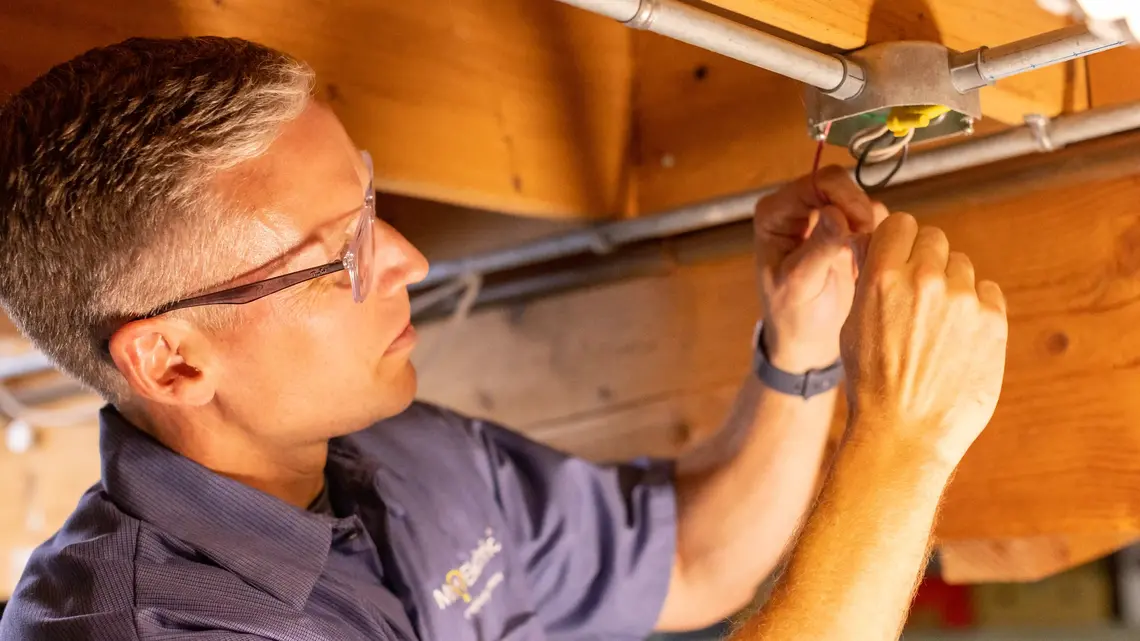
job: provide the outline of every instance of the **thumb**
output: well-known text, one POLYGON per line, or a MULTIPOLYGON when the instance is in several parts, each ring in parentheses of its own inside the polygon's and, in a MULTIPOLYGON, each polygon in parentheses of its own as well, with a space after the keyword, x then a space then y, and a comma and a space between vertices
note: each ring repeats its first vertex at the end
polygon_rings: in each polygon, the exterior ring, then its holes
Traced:
POLYGON ((836 259, 844 252, 850 238, 850 230, 845 218, 838 208, 830 205, 820 210, 818 223, 807 240, 787 257, 781 266, 780 273, 781 280, 814 289, 821 289, 836 259))

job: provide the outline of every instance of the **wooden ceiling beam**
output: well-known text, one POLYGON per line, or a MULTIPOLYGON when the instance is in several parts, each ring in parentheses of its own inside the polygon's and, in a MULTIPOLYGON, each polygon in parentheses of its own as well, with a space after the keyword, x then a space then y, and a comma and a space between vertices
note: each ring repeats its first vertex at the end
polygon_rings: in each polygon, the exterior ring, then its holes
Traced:
MULTIPOLYGON (((785 178, 805 170, 812 150, 804 125, 800 85, 741 63, 644 33, 552 0, 457 0, 432 9, 400 0, 353 0, 315 5, 305 0, 170 0, 161 3, 127 0, 114 6, 47 0, 11 0, 0 6, 0 91, 14 91, 51 66, 89 48, 136 35, 169 36, 206 33, 246 37, 278 47, 309 61, 319 73, 318 93, 332 104, 360 145, 373 151, 380 190, 467 206, 535 216, 589 218, 658 209, 785 178)), ((1006 41, 1059 26, 1062 21, 1032 7, 1033 0, 938 2, 932 11, 913 0, 776 0, 713 0, 741 20, 759 20, 837 48, 853 48, 870 41, 909 38, 939 39, 956 48, 1006 41)), ((1011 80, 986 109, 1000 117, 1084 107, 1078 64, 1068 98, 1057 102, 1059 69, 1041 71, 1011 80)), ((833 149, 828 159, 843 160, 833 149)))
POLYGON ((1087 59, 1090 87, 1090 96, 1093 107, 1106 107, 1140 100, 1140 75, 1136 71, 1140 66, 1140 47, 1117 48, 1091 57, 1087 59))
POLYGON ((625 209, 626 165, 630 117, 631 31, 617 23, 550 0, 453 0, 444 4, 398 0, 349 0, 333 3, 302 0, 126 0, 114 3, 68 2, 64 0, 8 0, 0 4, 0 94, 16 90, 53 65, 93 47, 135 36, 223 35, 248 38, 281 49, 309 62, 318 73, 318 95, 329 101, 359 145, 370 150, 376 163, 378 190, 500 211, 548 217, 595 217, 619 214, 625 209))
POLYGON ((938 550, 942 577, 949 584, 967 584, 1005 582, 1033 582, 1111 554, 1137 541, 1140 535, 1132 532, 1109 532, 1080 535, 1048 535, 1008 539, 950 541, 940 545, 938 550))

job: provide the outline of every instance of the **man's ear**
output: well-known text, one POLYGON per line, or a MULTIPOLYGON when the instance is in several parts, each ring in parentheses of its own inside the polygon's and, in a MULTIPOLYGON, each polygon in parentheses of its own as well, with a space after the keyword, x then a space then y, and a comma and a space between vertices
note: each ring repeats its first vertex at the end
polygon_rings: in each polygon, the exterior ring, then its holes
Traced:
POLYGON ((110 354, 117 367, 135 393, 150 401, 172 405, 201 406, 213 399, 216 389, 216 374, 209 342, 206 337, 188 322, 170 317, 157 317, 128 323, 115 332, 109 342, 110 354))

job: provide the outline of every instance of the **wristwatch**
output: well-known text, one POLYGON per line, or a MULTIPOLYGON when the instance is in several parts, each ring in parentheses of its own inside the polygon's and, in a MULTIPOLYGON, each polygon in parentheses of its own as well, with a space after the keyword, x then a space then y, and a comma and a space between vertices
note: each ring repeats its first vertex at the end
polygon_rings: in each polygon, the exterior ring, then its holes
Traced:
POLYGON ((782 393, 807 399, 837 387, 843 375, 843 368, 840 360, 823 369, 811 370, 801 374, 792 373, 779 369, 770 363, 762 339, 763 322, 759 321, 756 326, 753 338, 753 348, 754 352, 753 371, 758 378, 765 386, 782 393))

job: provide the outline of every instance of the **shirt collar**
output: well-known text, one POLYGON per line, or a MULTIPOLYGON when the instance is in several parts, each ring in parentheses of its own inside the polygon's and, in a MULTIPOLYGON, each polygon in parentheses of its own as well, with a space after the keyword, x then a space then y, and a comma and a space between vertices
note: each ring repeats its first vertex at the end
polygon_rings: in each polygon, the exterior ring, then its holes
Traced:
POLYGON ((156 528, 197 548, 214 562, 275 597, 299 609, 303 607, 325 567, 332 539, 332 520, 295 507, 265 493, 218 474, 173 451, 129 423, 118 411, 109 405, 100 412, 100 444, 103 486, 118 507, 156 528))

